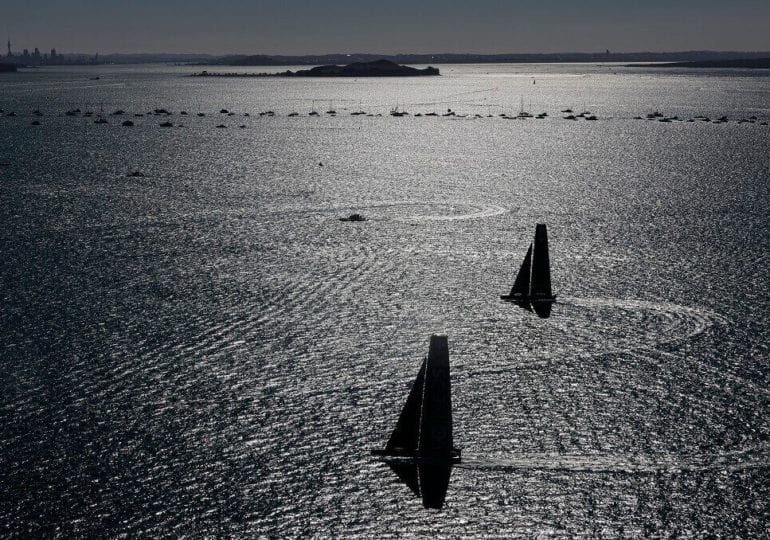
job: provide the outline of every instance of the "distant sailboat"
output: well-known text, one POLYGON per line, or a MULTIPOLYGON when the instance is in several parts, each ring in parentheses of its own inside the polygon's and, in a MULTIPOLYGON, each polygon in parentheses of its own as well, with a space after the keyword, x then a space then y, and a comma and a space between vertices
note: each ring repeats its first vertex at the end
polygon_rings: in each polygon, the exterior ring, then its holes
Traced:
POLYGON ((546 318, 550 317, 551 306, 555 301, 555 297, 552 293, 551 286, 550 265, 546 225, 537 223, 534 242, 530 244, 526 255, 517 275, 510 294, 501 296, 502 300, 512 302, 527 310, 536 312, 539 317, 546 318))
POLYGON ((425 508, 439 509, 443 506, 451 472, 452 465, 460 462, 461 452, 453 447, 448 345, 446 336, 432 335, 428 357, 424 360, 393 432, 384 450, 373 450, 371 454, 383 457, 393 471, 417 496, 421 497, 425 508))

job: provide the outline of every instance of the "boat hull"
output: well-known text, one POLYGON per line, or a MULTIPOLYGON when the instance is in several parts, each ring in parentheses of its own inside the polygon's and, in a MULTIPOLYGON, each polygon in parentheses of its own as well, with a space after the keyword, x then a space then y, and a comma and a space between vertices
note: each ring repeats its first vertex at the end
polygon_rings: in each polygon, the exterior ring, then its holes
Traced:
POLYGON ((545 298, 536 298, 521 296, 501 295, 499 299, 509 302, 517 302, 540 303, 556 303, 556 296, 545 298))
POLYGON ((442 464, 456 464, 461 463, 461 450, 457 449, 452 449, 449 456, 437 456, 421 455, 414 453, 389 451, 384 449, 372 449, 370 454, 383 458, 384 461, 391 461, 403 463, 422 464, 431 464, 435 465, 442 464))
POLYGON ((536 298, 522 296, 500 295, 501 300, 512 303, 530 312, 534 311, 539 318, 546 319, 550 317, 552 305, 556 303, 556 297, 536 298))

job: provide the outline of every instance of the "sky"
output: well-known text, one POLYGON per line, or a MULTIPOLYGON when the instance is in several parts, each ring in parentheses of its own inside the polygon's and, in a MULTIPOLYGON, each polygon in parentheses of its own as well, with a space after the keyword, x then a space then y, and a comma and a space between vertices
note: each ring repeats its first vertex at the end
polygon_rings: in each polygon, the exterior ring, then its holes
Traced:
POLYGON ((303 54, 344 53, 485 53, 590 52, 609 50, 615 52, 713 50, 770 51, 770 0, 398 0, 383 1, 351 0, 1 0, 0 5, 0 30, 9 36, 15 51, 39 47, 41 51, 118 53, 303 54))

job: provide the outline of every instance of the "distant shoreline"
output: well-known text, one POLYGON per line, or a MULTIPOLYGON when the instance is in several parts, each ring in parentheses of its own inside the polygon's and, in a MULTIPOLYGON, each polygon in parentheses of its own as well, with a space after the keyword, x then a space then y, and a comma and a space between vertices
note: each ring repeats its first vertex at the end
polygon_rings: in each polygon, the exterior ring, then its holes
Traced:
POLYGON ((660 63, 638 64, 629 64, 624 67, 660 68, 733 68, 756 69, 770 69, 770 58, 755 58, 745 59, 699 61, 681 62, 660 63))
POLYGON ((728 51, 693 50, 687 51, 653 52, 649 51, 629 52, 614 52, 608 51, 592 52, 516 53, 402 53, 398 54, 378 53, 333 53, 288 55, 276 54, 130 53, 89 54, 83 53, 58 53, 55 59, 18 54, 0 58, 0 62, 16 64, 18 68, 38 66, 92 66, 116 64, 167 64, 199 66, 315 66, 356 62, 367 62, 383 59, 406 65, 473 64, 585 63, 663 63, 729 61, 740 59, 770 58, 770 51, 728 51))

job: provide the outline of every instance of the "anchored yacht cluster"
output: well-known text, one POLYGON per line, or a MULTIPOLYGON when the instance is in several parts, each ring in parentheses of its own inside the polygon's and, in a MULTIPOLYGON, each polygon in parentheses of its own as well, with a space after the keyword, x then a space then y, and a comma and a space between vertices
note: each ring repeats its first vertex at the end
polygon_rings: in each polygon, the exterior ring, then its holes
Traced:
MULTIPOLYGON (((419 112, 412 114, 397 106, 386 113, 379 112, 375 113, 362 110, 346 111, 349 116, 381 117, 385 116, 398 117, 411 116, 415 118, 428 117, 439 117, 480 119, 484 118, 510 120, 544 120, 551 117, 548 112, 533 114, 522 109, 517 113, 502 112, 497 114, 461 113, 449 108, 443 112, 419 112)), ((114 122, 125 127, 135 126, 136 119, 146 117, 160 117, 165 120, 157 125, 161 127, 185 127, 180 123, 175 124, 168 119, 175 114, 163 107, 147 112, 137 112, 130 114, 121 109, 106 114, 102 109, 98 112, 74 108, 52 116, 79 117, 93 119, 94 124, 110 124, 114 122), (121 118, 129 116, 135 120, 121 118)), ((665 115, 657 110, 643 116, 639 115, 632 117, 638 120, 653 120, 665 123, 678 122, 708 122, 719 124, 731 122, 726 115, 713 118, 703 115, 698 115, 685 120, 677 115, 665 115)), ((291 117, 335 117, 343 115, 331 107, 322 113, 314 109, 305 114, 294 111, 284 114, 279 114, 272 110, 257 112, 254 116, 270 118, 280 116, 291 117)), ((593 121, 601 119, 589 111, 575 112, 570 108, 559 110, 564 120, 576 121, 580 120, 593 121)), ((252 116, 249 112, 237 113, 223 108, 217 113, 208 113, 220 117, 231 117, 238 116, 246 118, 252 116)), ((753 115, 733 121, 742 124, 757 124, 767 126, 768 122, 753 115)), ((37 108, 28 115, 34 117, 30 125, 41 126, 39 118, 46 115, 37 108)), ((207 113, 201 112, 192 114, 184 110, 176 113, 180 117, 206 117, 207 113)), ((22 116, 13 111, 6 112, 0 108, 0 116, 11 117, 22 116)), ((215 128, 227 128, 227 125, 220 123, 215 128)), ((624 119, 619 117, 612 118, 608 117, 601 120, 624 119)), ((247 124, 238 124, 239 128, 246 128, 247 124)))

